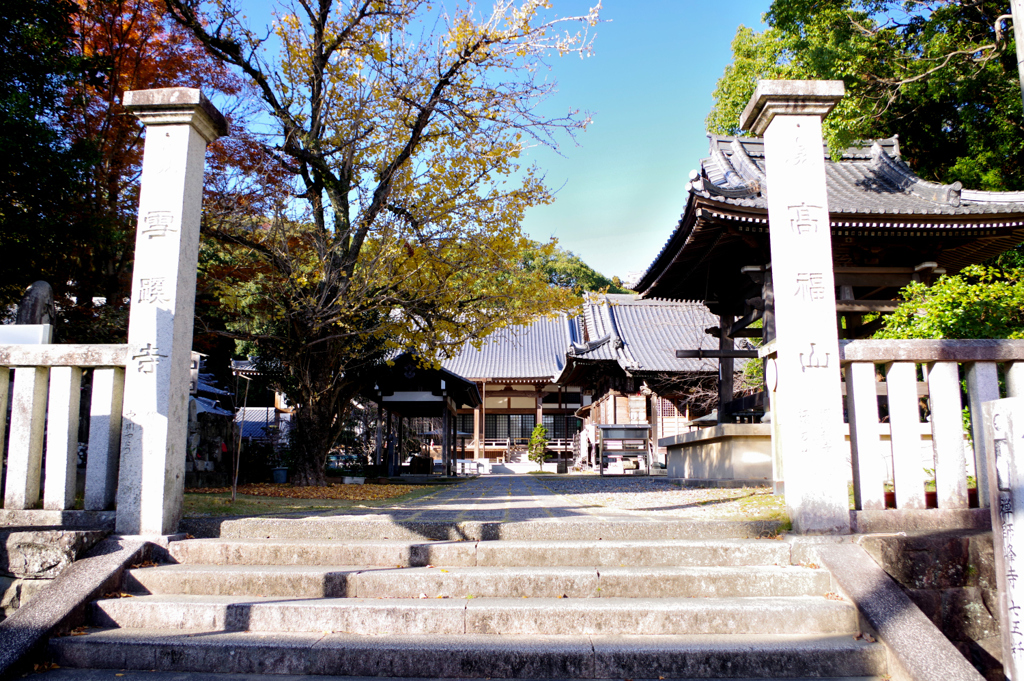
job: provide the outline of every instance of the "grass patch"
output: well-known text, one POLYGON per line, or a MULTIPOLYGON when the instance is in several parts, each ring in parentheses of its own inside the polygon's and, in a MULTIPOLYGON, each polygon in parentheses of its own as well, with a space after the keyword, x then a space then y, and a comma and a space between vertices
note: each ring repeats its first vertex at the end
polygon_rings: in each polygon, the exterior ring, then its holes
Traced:
POLYGON ((784 496, 771 494, 771 491, 751 491, 751 493, 727 503, 728 510, 732 511, 733 518, 739 520, 774 521, 780 522, 780 533, 790 530, 792 526, 791 520, 786 512, 784 496))
POLYGON ((537 470, 539 471, 529 471, 528 474, 533 475, 552 475, 555 473, 551 471, 537 470))
POLYGON ((235 503, 231 502, 230 488, 209 488, 201 490, 186 490, 184 497, 184 517, 250 516, 326 510, 342 511, 354 508, 370 508, 403 503, 429 495, 441 488, 434 486, 384 485, 332 485, 325 488, 306 488, 283 485, 260 484, 240 486, 235 503))

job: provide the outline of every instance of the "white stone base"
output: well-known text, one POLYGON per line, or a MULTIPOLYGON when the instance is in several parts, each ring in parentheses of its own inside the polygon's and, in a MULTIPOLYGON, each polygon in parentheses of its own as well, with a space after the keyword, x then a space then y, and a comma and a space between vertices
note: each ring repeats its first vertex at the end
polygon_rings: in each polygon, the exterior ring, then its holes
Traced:
POLYGON ((751 484, 772 484, 771 443, 771 426, 767 424, 723 424, 660 440, 659 445, 668 447, 667 477, 671 479, 682 479, 706 481, 741 481, 751 484))

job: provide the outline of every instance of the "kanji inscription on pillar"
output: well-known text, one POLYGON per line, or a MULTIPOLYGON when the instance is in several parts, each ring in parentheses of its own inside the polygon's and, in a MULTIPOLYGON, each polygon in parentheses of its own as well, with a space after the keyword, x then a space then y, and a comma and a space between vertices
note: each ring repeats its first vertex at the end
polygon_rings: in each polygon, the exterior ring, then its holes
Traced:
POLYGON ((1008 398, 983 403, 985 429, 988 436, 986 446, 986 463, 988 467, 993 529, 995 539, 995 566, 1002 623, 1003 660, 1007 678, 1019 679, 1024 671, 1024 398, 1008 398))
POLYGON ((805 301, 826 301, 827 293, 824 283, 824 276, 822 272, 801 272, 796 275, 797 287, 796 292, 796 296, 805 301))
POLYGON ((149 211, 144 215, 140 229, 141 233, 149 239, 167 236, 170 233, 178 232, 178 226, 175 221, 175 216, 173 212, 161 210, 149 211))
POLYGON ((137 364, 137 369, 139 373, 152 374, 156 369, 157 364, 163 359, 167 358, 167 354, 162 354, 157 348, 148 343, 145 346, 139 349, 138 353, 134 354, 132 358, 137 364))
POLYGON ((152 277, 148 278, 140 278, 135 302, 151 304, 167 303, 171 301, 169 294, 166 277, 152 277))
POLYGON ((802 204, 796 205, 792 205, 788 207, 789 218, 791 229, 797 235, 813 233, 818 233, 820 224, 828 224, 827 211, 821 206, 802 204))

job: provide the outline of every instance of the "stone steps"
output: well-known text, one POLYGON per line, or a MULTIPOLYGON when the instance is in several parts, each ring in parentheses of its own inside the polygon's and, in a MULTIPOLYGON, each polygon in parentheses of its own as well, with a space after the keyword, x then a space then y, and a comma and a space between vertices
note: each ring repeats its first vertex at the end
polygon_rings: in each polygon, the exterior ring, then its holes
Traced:
POLYGON ((204 594, 215 595, 353 598, 464 598, 468 596, 479 598, 665 598, 779 597, 812 595, 823 596, 832 589, 828 571, 797 566, 657 567, 456 567, 409 568, 368 566, 355 567, 314 565, 207 565, 181 564, 129 570, 122 587, 129 593, 156 594, 204 594))
POLYGON ((333 598, 288 599, 235 596, 198 596, 168 595, 103 600, 96 603, 93 622, 104 627, 269 632, 340 632, 364 635, 462 634, 523 635, 620 635, 641 633, 655 635, 720 634, 839 634, 857 631, 857 613, 852 604, 832 601, 821 597, 688 599, 682 598, 632 599, 625 598, 591 599, 508 598, 465 599, 333 598))
MULTIPOLYGON (((189 520, 183 524, 186 530, 196 536, 231 538, 290 538, 316 541, 333 540, 398 540, 415 542, 438 541, 597 541, 626 540, 655 541, 677 539, 763 538, 778 535, 782 522, 774 520, 748 521, 666 519, 653 522, 644 517, 604 519, 557 509, 560 515, 553 517, 537 512, 530 520, 513 521, 503 520, 503 511, 497 511, 495 521, 451 521, 448 512, 437 512, 437 519, 399 520, 377 515, 357 516, 325 516, 311 520, 303 518, 258 517, 233 520, 189 520)), ((431 512, 423 512, 421 518, 431 512)))
MULTIPOLYGON (((307 675, 285 674, 228 674, 204 672, 200 673, 180 672, 162 672, 121 670, 117 672, 115 681, 306 681, 307 675)), ((49 671, 37 673, 32 677, 33 681, 111 681, 111 670, 98 670, 59 668, 49 671)), ((322 675, 317 677, 319 681, 381 681, 376 677, 349 677, 333 675, 322 675)), ((831 681, 887 681, 882 677, 874 676, 868 677, 831 677, 831 681)), ((790 679, 786 681, 822 681, 816 678, 803 677, 790 679)), ((392 681, 426 681, 421 678, 393 678, 392 681)), ((762 677, 742 681, 770 681, 762 677)), ((513 681, 510 679, 490 679, 487 681, 513 681)), ((676 681, 697 681, 695 678, 673 680, 676 681)), ((551 681, 569 681, 562 679, 552 679, 551 681)))
POLYGON ((594 567, 610 566, 685 567, 754 565, 789 565, 791 561, 791 546, 788 542, 751 539, 587 540, 417 541, 401 540, 352 540, 267 537, 258 539, 248 538, 197 539, 171 543, 170 554, 174 562, 194 564, 323 565, 349 565, 418 567, 427 566, 527 567, 536 565, 594 567))
POLYGON ((846 635, 616 636, 497 636, 483 635, 370 637, 347 634, 196 631, 171 632, 161 629, 107 629, 85 635, 52 640, 52 660, 61 666, 126 670, 153 669, 180 672, 222 672, 238 674, 286 674, 434 678, 652 679, 662 677, 669 679, 841 677, 872 677, 886 674, 884 649, 846 635))
POLYGON ((640 679, 785 678, 874 678, 887 673, 882 645, 857 639, 858 615, 853 604, 835 595, 831 574, 814 565, 800 566, 798 544, 770 539, 707 537, 644 539, 635 534, 647 532, 635 524, 630 538, 461 540, 428 541, 422 538, 330 539, 316 541, 278 536, 266 527, 258 536, 172 542, 167 553, 172 564, 129 569, 121 588, 132 597, 104 599, 94 603, 89 633, 51 641, 52 659, 60 666, 198 673, 269 674, 458 678, 636 678, 640 679))

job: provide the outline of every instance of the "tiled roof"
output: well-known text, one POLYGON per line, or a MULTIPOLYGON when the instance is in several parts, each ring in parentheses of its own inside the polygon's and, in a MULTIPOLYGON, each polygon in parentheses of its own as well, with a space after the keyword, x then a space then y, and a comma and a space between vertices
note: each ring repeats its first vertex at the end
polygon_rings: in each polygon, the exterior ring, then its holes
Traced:
MULTIPOLYGON (((244 409, 238 409, 235 414, 235 422, 241 426, 242 438, 269 438, 270 428, 275 423, 275 409, 271 407, 248 407, 244 409)), ((290 429, 291 414, 287 413, 280 413, 280 420, 281 435, 286 436, 290 429)))
MULTIPOLYGON (((960 182, 944 185, 921 180, 900 158, 896 139, 875 141, 870 147, 848 149, 840 161, 833 161, 824 150, 829 206, 831 214, 941 215, 971 215, 991 213, 1024 213, 1024 192, 996 192, 964 191, 960 182)), ((764 146, 762 140, 711 136, 711 156, 702 160, 700 175, 689 182, 688 189, 701 196, 734 206, 767 209, 766 195, 770 190, 765 178, 764 146)))
MULTIPOLYGON (((1024 192, 988 192, 962 189, 959 183, 944 185, 923 181, 900 159, 898 141, 894 138, 847 150, 839 161, 832 161, 823 146, 835 261, 843 266, 913 267, 927 258, 951 273, 1004 251, 1024 240, 1024 192), (869 244, 886 249, 886 262, 878 261, 863 248, 869 244)), ((677 225, 634 288, 645 296, 684 299, 703 295, 740 295, 728 288, 736 284, 732 265, 763 265, 769 262, 767 196, 771 189, 766 180, 763 140, 710 136, 710 152, 686 186, 686 208, 677 225)))
POLYGON ((539 379, 551 381, 560 374, 565 364, 565 354, 571 343, 579 339, 580 327, 579 322, 564 315, 540 318, 531 324, 506 327, 487 337, 478 349, 467 343, 459 355, 442 363, 443 368, 467 379, 539 379))
POLYGON ((628 374, 648 372, 717 372, 718 361, 709 359, 679 359, 674 356, 677 349, 718 348, 718 340, 705 333, 705 329, 718 324, 718 319, 702 304, 690 301, 642 300, 633 295, 617 294, 591 296, 585 306, 583 318, 589 343, 575 343, 569 352, 570 359, 615 361, 628 374))

